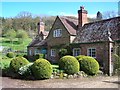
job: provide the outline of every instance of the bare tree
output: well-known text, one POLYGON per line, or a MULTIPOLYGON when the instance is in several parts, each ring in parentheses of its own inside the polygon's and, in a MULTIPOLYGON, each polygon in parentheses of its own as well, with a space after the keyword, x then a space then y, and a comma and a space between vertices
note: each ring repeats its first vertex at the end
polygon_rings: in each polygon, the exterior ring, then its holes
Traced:
POLYGON ((116 11, 105 11, 107 12, 103 12, 103 18, 106 19, 112 18, 118 16, 118 12, 116 11))

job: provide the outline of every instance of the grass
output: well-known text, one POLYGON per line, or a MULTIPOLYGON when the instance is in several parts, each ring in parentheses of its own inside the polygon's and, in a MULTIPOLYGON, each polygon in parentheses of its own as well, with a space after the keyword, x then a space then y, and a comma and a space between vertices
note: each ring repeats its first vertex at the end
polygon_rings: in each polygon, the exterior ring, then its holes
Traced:
POLYGON ((19 43, 19 41, 16 37, 13 41, 13 45, 8 38, 6 38, 0 37, 0 45, 10 48, 12 48, 12 50, 22 50, 26 49, 28 45, 32 40, 31 38, 25 39, 23 43, 19 43))

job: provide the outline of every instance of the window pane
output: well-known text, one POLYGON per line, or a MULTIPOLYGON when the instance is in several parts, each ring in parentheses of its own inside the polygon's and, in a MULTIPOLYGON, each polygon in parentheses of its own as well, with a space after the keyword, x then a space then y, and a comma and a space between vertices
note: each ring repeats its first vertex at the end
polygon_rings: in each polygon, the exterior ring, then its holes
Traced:
POLYGON ((73 51, 73 56, 77 56, 80 55, 80 48, 74 48, 73 51))
POLYGON ((56 52, 55 49, 51 49, 51 56, 55 56, 56 52))
POLYGON ((90 49, 88 49, 88 56, 95 57, 96 57, 96 49, 92 48, 90 49))

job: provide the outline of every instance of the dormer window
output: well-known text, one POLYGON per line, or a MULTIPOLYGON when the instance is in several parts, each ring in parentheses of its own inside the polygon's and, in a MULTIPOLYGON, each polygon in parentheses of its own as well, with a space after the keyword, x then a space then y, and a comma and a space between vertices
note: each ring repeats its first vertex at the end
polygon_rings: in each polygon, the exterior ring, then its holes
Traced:
POLYGON ((53 33, 53 37, 61 37, 62 35, 62 29, 56 29, 58 30, 54 30, 53 33))

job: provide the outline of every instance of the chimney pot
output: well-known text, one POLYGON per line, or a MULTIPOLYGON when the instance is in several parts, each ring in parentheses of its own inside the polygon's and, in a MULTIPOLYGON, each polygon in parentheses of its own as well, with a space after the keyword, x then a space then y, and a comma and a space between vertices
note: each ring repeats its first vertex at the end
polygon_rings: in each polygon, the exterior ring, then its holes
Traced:
POLYGON ((84 6, 80 6, 80 10, 84 10, 84 6))

